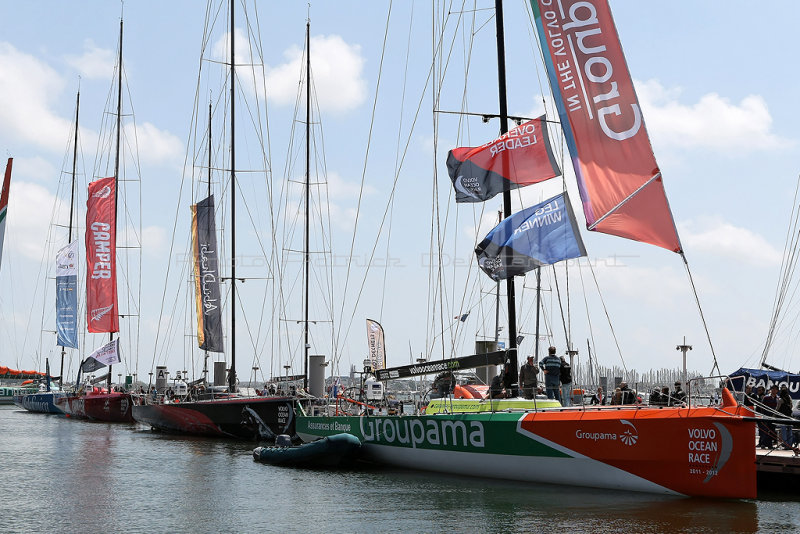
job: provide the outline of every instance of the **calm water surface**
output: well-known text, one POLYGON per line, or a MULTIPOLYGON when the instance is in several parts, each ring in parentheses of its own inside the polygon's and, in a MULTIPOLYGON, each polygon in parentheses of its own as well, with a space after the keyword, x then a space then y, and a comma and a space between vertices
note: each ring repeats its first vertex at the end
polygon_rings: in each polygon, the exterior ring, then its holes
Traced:
POLYGON ((280 532, 326 533, 425 532, 625 532, 629 534, 651 532, 800 532, 800 493, 773 492, 756 501, 726 501, 670 498, 613 491, 499 482, 384 469, 320 471, 274 467, 254 462, 250 453, 256 444, 222 440, 183 438, 154 433, 143 426, 93 423, 22 411, 6 405, 0 408, 0 457, 3 463, 4 490, 0 499, 1 532, 280 532))

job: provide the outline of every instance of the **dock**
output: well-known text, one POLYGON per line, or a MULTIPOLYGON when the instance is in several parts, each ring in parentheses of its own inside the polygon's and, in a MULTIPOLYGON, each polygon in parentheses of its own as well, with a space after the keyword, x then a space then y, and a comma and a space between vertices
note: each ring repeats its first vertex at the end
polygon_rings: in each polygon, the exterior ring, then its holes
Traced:
POLYGON ((795 455, 793 451, 780 449, 762 449, 756 448, 756 455, 757 473, 759 490, 776 487, 775 484, 779 483, 781 488, 793 488, 800 474, 800 456, 795 455))

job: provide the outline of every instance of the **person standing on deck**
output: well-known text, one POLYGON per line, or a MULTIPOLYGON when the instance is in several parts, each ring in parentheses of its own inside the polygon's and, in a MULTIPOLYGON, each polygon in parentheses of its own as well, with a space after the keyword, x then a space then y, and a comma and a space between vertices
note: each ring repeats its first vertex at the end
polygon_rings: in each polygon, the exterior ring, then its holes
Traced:
POLYGON ((548 348, 548 356, 543 359, 538 365, 544 370, 546 391, 548 399, 555 399, 560 401, 560 394, 559 390, 560 382, 561 362, 560 358, 556 355, 556 347, 552 346, 548 348))
POLYGON ((528 356, 526 363, 522 365, 519 375, 520 382, 523 392, 524 399, 533 399, 535 395, 538 384, 538 369, 534 363, 533 356, 528 356))
POLYGON ((561 404, 565 407, 571 406, 572 402, 572 383, 571 366, 562 355, 560 358, 561 365, 560 370, 561 394, 561 404))

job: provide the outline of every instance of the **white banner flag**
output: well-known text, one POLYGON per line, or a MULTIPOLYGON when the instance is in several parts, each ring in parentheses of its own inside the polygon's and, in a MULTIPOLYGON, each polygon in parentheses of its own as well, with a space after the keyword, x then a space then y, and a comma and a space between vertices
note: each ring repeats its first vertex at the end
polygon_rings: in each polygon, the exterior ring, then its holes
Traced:
POLYGON ((119 337, 96 350, 84 361, 81 368, 83 372, 91 372, 106 366, 116 364, 121 362, 119 350, 119 337))
POLYGON ((385 358, 384 333, 382 326, 376 321, 367 319, 367 330, 368 338, 369 356, 373 369, 377 371, 386 367, 385 358))

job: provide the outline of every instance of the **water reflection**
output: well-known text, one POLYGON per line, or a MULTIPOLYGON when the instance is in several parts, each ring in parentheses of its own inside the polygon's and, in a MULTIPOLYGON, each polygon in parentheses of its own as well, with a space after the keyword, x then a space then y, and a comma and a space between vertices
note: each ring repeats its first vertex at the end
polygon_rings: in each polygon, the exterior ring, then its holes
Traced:
POLYGON ((16 482, 13 491, 5 491, 0 509, 25 512, 4 515, 4 531, 95 532, 111 530, 169 532, 292 532, 317 533, 432 532, 455 529, 482 532, 724 532, 800 531, 800 504, 781 492, 763 495, 758 501, 731 501, 673 498, 615 491, 504 482, 399 470, 369 468, 343 471, 321 471, 275 467, 253 461, 251 452, 256 443, 157 434, 138 426, 72 421, 59 417, 0 407, 0 454, 4 461, 4 480, 16 482))

